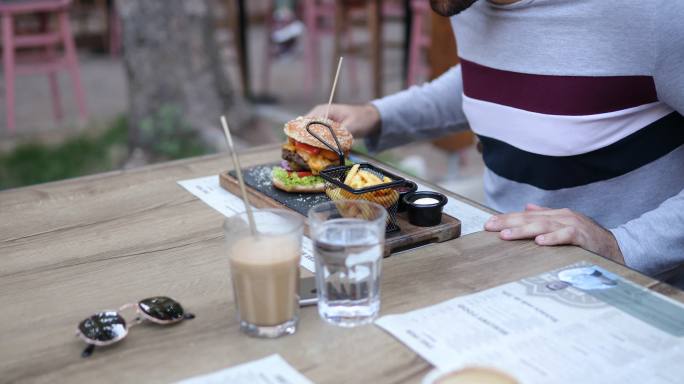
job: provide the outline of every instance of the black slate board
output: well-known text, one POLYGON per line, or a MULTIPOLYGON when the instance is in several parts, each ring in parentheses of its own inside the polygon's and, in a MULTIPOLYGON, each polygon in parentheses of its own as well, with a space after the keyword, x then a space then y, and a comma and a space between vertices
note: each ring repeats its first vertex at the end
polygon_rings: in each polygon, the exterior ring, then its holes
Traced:
MULTIPOLYGON (((253 205, 258 208, 279 208, 286 207, 305 216, 311 207, 317 204, 329 201, 325 194, 301 194, 287 193, 273 188, 271 183, 271 170, 277 164, 267 164, 246 168, 244 174, 248 190, 253 205)), ((401 213, 397 215, 400 230, 391 233, 387 233, 385 245, 385 256, 389 256, 391 253, 434 242, 443 242, 460 236, 461 224, 459 220, 443 213, 442 223, 433 227, 420 227, 410 224, 405 213, 401 213)), ((235 172, 223 172, 219 175, 221 187, 235 194, 240 194, 235 172)))
MULTIPOLYGON (((271 172, 273 167, 280 165, 275 163, 271 164, 260 165, 244 169, 243 172, 243 177, 246 185, 256 190, 273 199, 305 216, 308 214, 308 210, 315 205, 326 202, 331 200, 323 193, 288 193, 273 187, 271 180, 271 172)), ((235 171, 227 172, 231 177, 236 178, 235 171)))

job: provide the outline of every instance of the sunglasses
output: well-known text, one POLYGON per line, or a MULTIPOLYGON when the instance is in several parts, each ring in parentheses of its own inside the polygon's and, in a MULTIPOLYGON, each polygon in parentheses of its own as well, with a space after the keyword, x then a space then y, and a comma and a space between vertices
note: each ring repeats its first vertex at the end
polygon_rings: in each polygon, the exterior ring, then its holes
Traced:
POLYGON ((80 322, 78 326, 76 335, 88 344, 82 353, 82 357, 89 357, 93 352, 96 346, 107 346, 115 343, 126 337, 128 333, 128 327, 126 321, 119 312, 134 306, 137 315, 132 326, 141 323, 146 320, 156 324, 165 325, 175 324, 183 320, 193 319, 195 315, 191 313, 186 313, 180 303, 168 297, 159 296, 145 299, 135 304, 126 304, 117 311, 110 310, 96 313, 80 322))

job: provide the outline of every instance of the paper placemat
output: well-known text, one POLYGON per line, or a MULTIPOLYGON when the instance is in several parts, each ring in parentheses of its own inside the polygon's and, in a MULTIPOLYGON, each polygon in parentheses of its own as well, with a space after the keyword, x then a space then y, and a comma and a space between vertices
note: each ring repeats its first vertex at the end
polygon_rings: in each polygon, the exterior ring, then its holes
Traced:
MULTIPOLYGON (((220 186, 218 176, 208 176, 189 180, 178 181, 178 184, 208 205, 227 217, 244 211, 244 204, 242 199, 227 191, 220 186)), ((309 237, 304 236, 302 243, 302 257, 300 261, 300 265, 311 272, 315 272, 315 266, 312 243, 309 237)))
POLYGON ((471 366, 482 366, 496 368, 527 384, 544 384, 553 382, 634 384, 649 383, 676 384, 684 377, 684 366, 681 362, 684 350, 684 306, 680 303, 635 284, 600 267, 585 262, 531 277, 406 313, 381 317, 375 323, 440 370, 445 371, 471 366))
POLYGON ((275 354, 268 357, 208 374, 187 379, 177 382, 177 384, 285 384, 314 384, 308 379, 287 363, 280 355, 275 354))

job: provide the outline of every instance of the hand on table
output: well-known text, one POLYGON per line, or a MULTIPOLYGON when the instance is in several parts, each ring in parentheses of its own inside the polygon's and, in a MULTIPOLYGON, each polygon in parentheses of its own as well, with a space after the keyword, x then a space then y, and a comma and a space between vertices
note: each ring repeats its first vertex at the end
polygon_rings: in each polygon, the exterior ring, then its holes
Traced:
MULTIPOLYGON (((378 111, 372 104, 358 105, 332 104, 329 113, 328 117, 333 120, 338 122, 350 132, 354 137, 363 137, 373 133, 379 129, 380 125, 380 116, 378 111)), ((322 104, 315 107, 307 113, 307 116, 312 116, 321 117, 325 116, 327 108, 327 104, 322 104)))
POLYGON ((496 215, 485 223, 485 230, 500 232, 500 238, 505 240, 534 239, 538 245, 575 245, 620 263, 624 265, 625 261, 616 240, 612 233, 584 215, 567 209, 553 209, 542 207, 532 204, 527 204, 524 212, 496 215))

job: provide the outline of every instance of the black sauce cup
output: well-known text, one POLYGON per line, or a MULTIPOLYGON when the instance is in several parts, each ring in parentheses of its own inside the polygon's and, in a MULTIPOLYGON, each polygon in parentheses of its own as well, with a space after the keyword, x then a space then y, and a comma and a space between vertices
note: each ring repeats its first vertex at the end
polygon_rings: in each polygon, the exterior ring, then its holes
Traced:
POLYGON ((409 222, 414 225, 424 227, 429 227, 437 225, 441 223, 443 207, 447 204, 448 198, 444 195, 440 193, 431 191, 420 191, 410 193, 404 196, 402 200, 406 206, 409 222), (432 198, 437 200, 439 202, 432 204, 415 204, 414 202, 421 198, 432 198))
POLYGON ((416 183, 412 182, 413 181, 406 180, 403 186, 397 188, 400 194, 397 212, 402 212, 406 211, 406 205, 404 202, 403 197, 411 193, 416 192, 418 187, 416 183))

